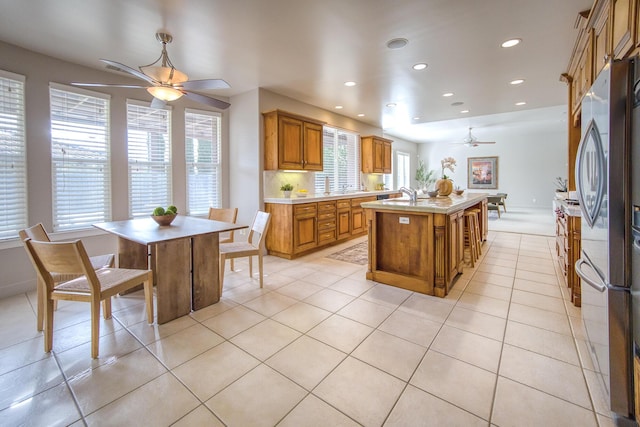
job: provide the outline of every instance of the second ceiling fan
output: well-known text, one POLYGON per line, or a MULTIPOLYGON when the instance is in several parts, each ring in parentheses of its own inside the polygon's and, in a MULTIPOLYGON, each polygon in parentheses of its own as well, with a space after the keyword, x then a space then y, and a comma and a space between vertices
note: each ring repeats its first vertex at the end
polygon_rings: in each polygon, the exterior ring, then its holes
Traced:
POLYGON ((172 101, 184 96, 197 102, 220 109, 227 109, 231 105, 226 102, 209 96, 194 92, 194 90, 209 90, 230 88, 229 84, 222 79, 189 80, 186 74, 176 69, 170 60, 165 46, 172 41, 172 36, 164 32, 157 32, 156 39, 162 43, 162 51, 160 57, 151 64, 140 66, 136 69, 112 60, 100 59, 103 63, 107 64, 107 68, 127 73, 148 83, 147 86, 124 84, 90 83, 72 82, 71 84, 76 86, 93 87, 145 88, 154 98, 150 106, 156 108, 162 108, 166 102, 172 101))

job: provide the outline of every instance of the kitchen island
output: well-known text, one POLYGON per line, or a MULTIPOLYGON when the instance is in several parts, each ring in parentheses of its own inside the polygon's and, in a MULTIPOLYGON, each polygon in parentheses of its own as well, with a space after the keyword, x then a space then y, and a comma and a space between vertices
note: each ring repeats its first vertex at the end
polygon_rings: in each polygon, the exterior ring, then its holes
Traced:
POLYGON ((467 193, 459 196, 454 195, 424 199, 418 199, 415 203, 406 198, 385 200, 362 203, 362 207, 367 211, 369 244, 369 261, 366 275, 367 279, 438 297, 445 297, 449 292, 457 275, 462 272, 464 259, 464 211, 471 209, 478 209, 481 240, 486 240, 487 230, 487 193, 467 193))

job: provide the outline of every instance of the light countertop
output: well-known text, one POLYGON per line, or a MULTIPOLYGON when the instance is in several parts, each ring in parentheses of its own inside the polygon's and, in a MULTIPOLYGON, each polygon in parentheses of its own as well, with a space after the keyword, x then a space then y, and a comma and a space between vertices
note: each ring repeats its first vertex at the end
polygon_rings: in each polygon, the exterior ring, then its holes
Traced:
POLYGON ((362 203, 361 207, 379 210, 416 212, 450 214, 475 205, 488 196, 486 193, 465 193, 459 196, 452 193, 450 196, 441 196, 430 198, 419 198, 414 204, 407 197, 362 203))
POLYGON ((293 193, 290 198, 279 197, 277 198, 265 198, 263 203, 292 204, 312 203, 314 202, 353 198, 395 194, 400 192, 397 190, 385 190, 383 191, 361 191, 342 193, 332 193, 328 195, 311 193, 304 197, 300 197, 293 193))

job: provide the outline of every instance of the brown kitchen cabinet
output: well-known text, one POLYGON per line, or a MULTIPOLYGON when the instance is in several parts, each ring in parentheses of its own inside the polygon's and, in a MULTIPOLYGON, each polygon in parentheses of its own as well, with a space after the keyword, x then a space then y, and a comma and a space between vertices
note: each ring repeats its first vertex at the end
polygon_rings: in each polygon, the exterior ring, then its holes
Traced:
POLYGON ((318 220, 317 224, 318 234, 318 246, 322 246, 336 241, 336 230, 337 226, 336 217, 336 201, 327 201, 325 202, 318 202, 318 220))
POLYGON ((342 199, 337 201, 336 207, 337 209, 337 239, 341 240, 351 236, 351 199, 342 199))
POLYGON ((392 155, 392 140, 376 136, 365 136, 361 138, 361 169, 363 173, 391 173, 392 155))
POLYGON ((636 4, 636 0, 611 0, 611 6, 609 10, 610 14, 612 43, 613 55, 615 59, 620 59, 627 56, 634 46, 634 38, 635 28, 637 24, 635 12, 636 4))
POLYGON ((263 114, 265 135, 264 154, 264 170, 298 170, 323 171, 323 122, 279 110, 275 110, 263 114))
MULTIPOLYGON (((567 213, 562 208, 556 209, 556 248, 557 260, 564 277, 566 286, 570 289, 571 300, 575 306, 581 307, 581 284, 580 279, 575 271, 574 266, 576 262, 580 257, 581 245, 581 217, 567 213)), ((559 203, 562 206, 564 202, 559 203)))
POLYGON ((368 197, 363 197, 359 198, 351 199, 351 235, 353 236, 364 235, 367 231, 367 225, 365 213, 364 209, 361 207, 361 203, 368 202, 377 200, 375 196, 368 197))

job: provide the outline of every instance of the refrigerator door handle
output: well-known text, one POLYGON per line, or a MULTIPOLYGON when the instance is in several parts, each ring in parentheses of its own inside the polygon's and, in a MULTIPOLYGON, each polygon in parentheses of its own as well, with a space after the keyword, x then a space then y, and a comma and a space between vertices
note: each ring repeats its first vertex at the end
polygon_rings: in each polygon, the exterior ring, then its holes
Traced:
POLYGON ((632 226, 633 245, 636 250, 640 250, 640 227, 633 225, 632 226))
POLYGON ((575 270, 578 275, 581 279, 592 287, 600 292, 606 292, 607 288, 606 284, 597 283, 591 279, 587 276, 585 274, 582 270, 582 265, 585 264, 589 265, 591 267, 589 263, 582 258, 581 258, 576 261, 575 266, 575 270))

